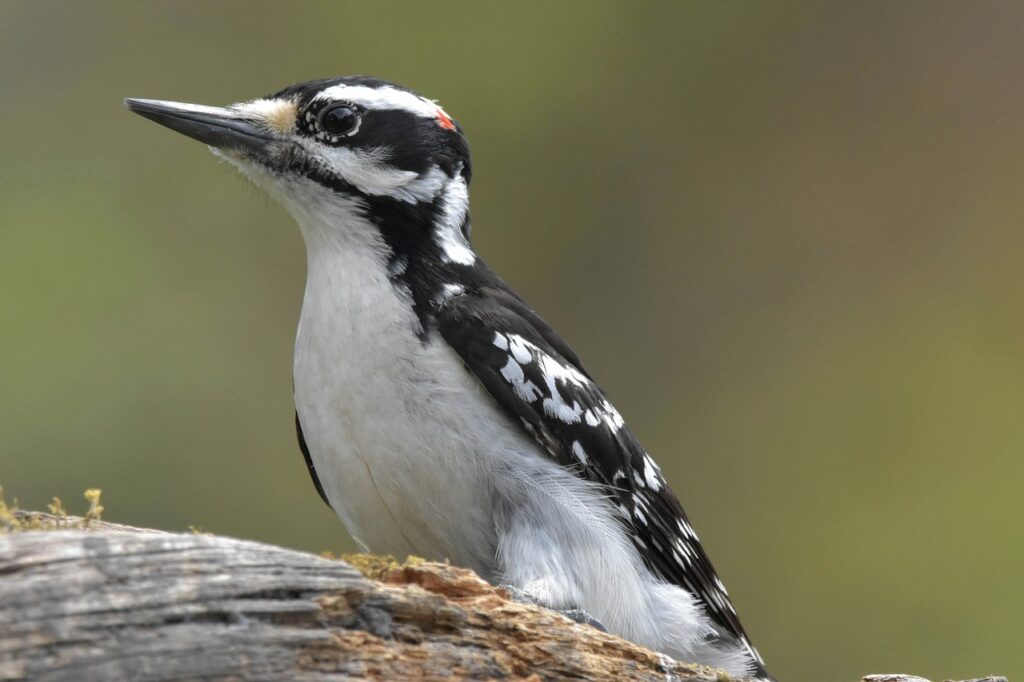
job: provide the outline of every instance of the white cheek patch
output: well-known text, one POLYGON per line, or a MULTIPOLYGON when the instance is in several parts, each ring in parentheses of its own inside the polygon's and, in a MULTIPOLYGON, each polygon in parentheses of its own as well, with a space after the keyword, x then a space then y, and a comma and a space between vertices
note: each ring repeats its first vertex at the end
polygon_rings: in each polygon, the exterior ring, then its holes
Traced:
POLYGON ((270 131, 279 134, 289 134, 294 132, 298 109, 297 104, 291 100, 269 99, 261 99, 234 105, 232 109, 243 114, 266 127, 270 131))
POLYGON ((309 139, 300 139, 299 143, 332 174, 338 176, 364 194, 375 196, 385 196, 408 203, 429 202, 434 200, 442 190, 449 178, 439 166, 433 166, 423 173, 396 168, 387 163, 391 150, 386 147, 358 149, 325 145, 309 139))
POLYGON ((333 148, 311 142, 304 142, 303 146, 332 173, 352 185, 361 192, 373 196, 392 196, 397 197, 402 195, 401 187, 416 179, 418 174, 413 171, 399 169, 385 163, 390 153, 389 149, 382 147, 360 150, 343 147, 333 148))

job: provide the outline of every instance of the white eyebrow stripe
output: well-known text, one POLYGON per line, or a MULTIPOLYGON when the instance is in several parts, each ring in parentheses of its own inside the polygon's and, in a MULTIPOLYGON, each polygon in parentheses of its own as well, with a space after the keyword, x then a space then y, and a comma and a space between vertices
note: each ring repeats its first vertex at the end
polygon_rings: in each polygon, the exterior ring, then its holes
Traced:
POLYGON ((325 89, 318 94, 314 99, 319 101, 324 99, 350 102, 364 107, 371 110, 403 110, 416 115, 427 118, 435 118, 443 109, 436 103, 412 93, 389 86, 373 87, 358 85, 339 84, 325 89))

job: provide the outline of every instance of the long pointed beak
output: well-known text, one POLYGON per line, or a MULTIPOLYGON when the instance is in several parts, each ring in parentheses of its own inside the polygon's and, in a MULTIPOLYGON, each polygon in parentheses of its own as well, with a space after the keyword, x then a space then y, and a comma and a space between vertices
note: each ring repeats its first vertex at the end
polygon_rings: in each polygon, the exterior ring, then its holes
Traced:
POLYGON ((127 98, 124 103, 128 109, 142 116, 212 147, 250 152, 261 152, 276 138, 254 122, 231 109, 157 100, 127 98))

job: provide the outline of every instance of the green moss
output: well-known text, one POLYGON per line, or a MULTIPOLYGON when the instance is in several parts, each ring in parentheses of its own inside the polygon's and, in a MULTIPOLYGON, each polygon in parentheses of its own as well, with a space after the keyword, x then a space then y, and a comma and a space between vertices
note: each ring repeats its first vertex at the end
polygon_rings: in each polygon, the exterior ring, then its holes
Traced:
POLYGON ((0 532, 12 532, 21 529, 21 521, 16 515, 16 505, 10 508, 5 501, 2 487, 0 487, 0 532))
POLYGON ((48 506, 49 514, 25 511, 18 508, 16 500, 10 504, 6 502, 2 487, 0 487, 0 534, 29 531, 89 528, 91 523, 101 520, 101 516, 104 509, 100 502, 102 492, 98 489, 85 490, 84 497, 90 503, 84 517, 69 516, 60 499, 55 496, 48 506))
POLYGON ((61 518, 66 518, 67 513, 63 506, 62 501, 56 495, 52 500, 48 507, 50 513, 61 518))
POLYGON ((332 559, 340 559, 353 567, 366 577, 375 580, 379 580, 389 571, 407 566, 416 566, 426 562, 424 558, 413 556, 407 556, 404 562, 400 562, 390 555, 381 555, 357 553, 345 554, 338 557, 329 552, 322 552, 321 557, 332 559))
POLYGON ((86 528, 91 522, 101 520, 101 516, 104 508, 100 503, 102 491, 99 489, 87 489, 84 493, 84 497, 89 503, 89 508, 84 516, 86 528))
POLYGON ((340 559, 351 565, 366 577, 371 579, 378 580, 388 571, 394 569, 399 568, 401 564, 392 556, 388 555, 360 554, 342 554, 340 559))

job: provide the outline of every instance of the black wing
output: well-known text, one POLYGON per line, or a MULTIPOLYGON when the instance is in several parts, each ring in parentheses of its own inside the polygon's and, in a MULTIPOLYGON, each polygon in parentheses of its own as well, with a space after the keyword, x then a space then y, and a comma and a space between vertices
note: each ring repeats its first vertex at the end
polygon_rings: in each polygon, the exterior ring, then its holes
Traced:
POLYGON ((330 507, 330 503, 327 498, 315 469, 307 444, 305 440, 301 424, 296 410, 295 417, 295 426, 299 445, 313 483, 317 492, 323 501, 330 507))
POLYGON ((605 485, 619 511, 621 520, 650 569, 667 581, 683 587, 700 600, 723 637, 750 645, 729 598, 673 492, 669 488, 659 470, 599 388, 586 373, 574 352, 537 314, 500 282, 446 300, 435 313, 439 332, 502 407, 511 413, 559 464, 576 469, 583 478, 605 485))

